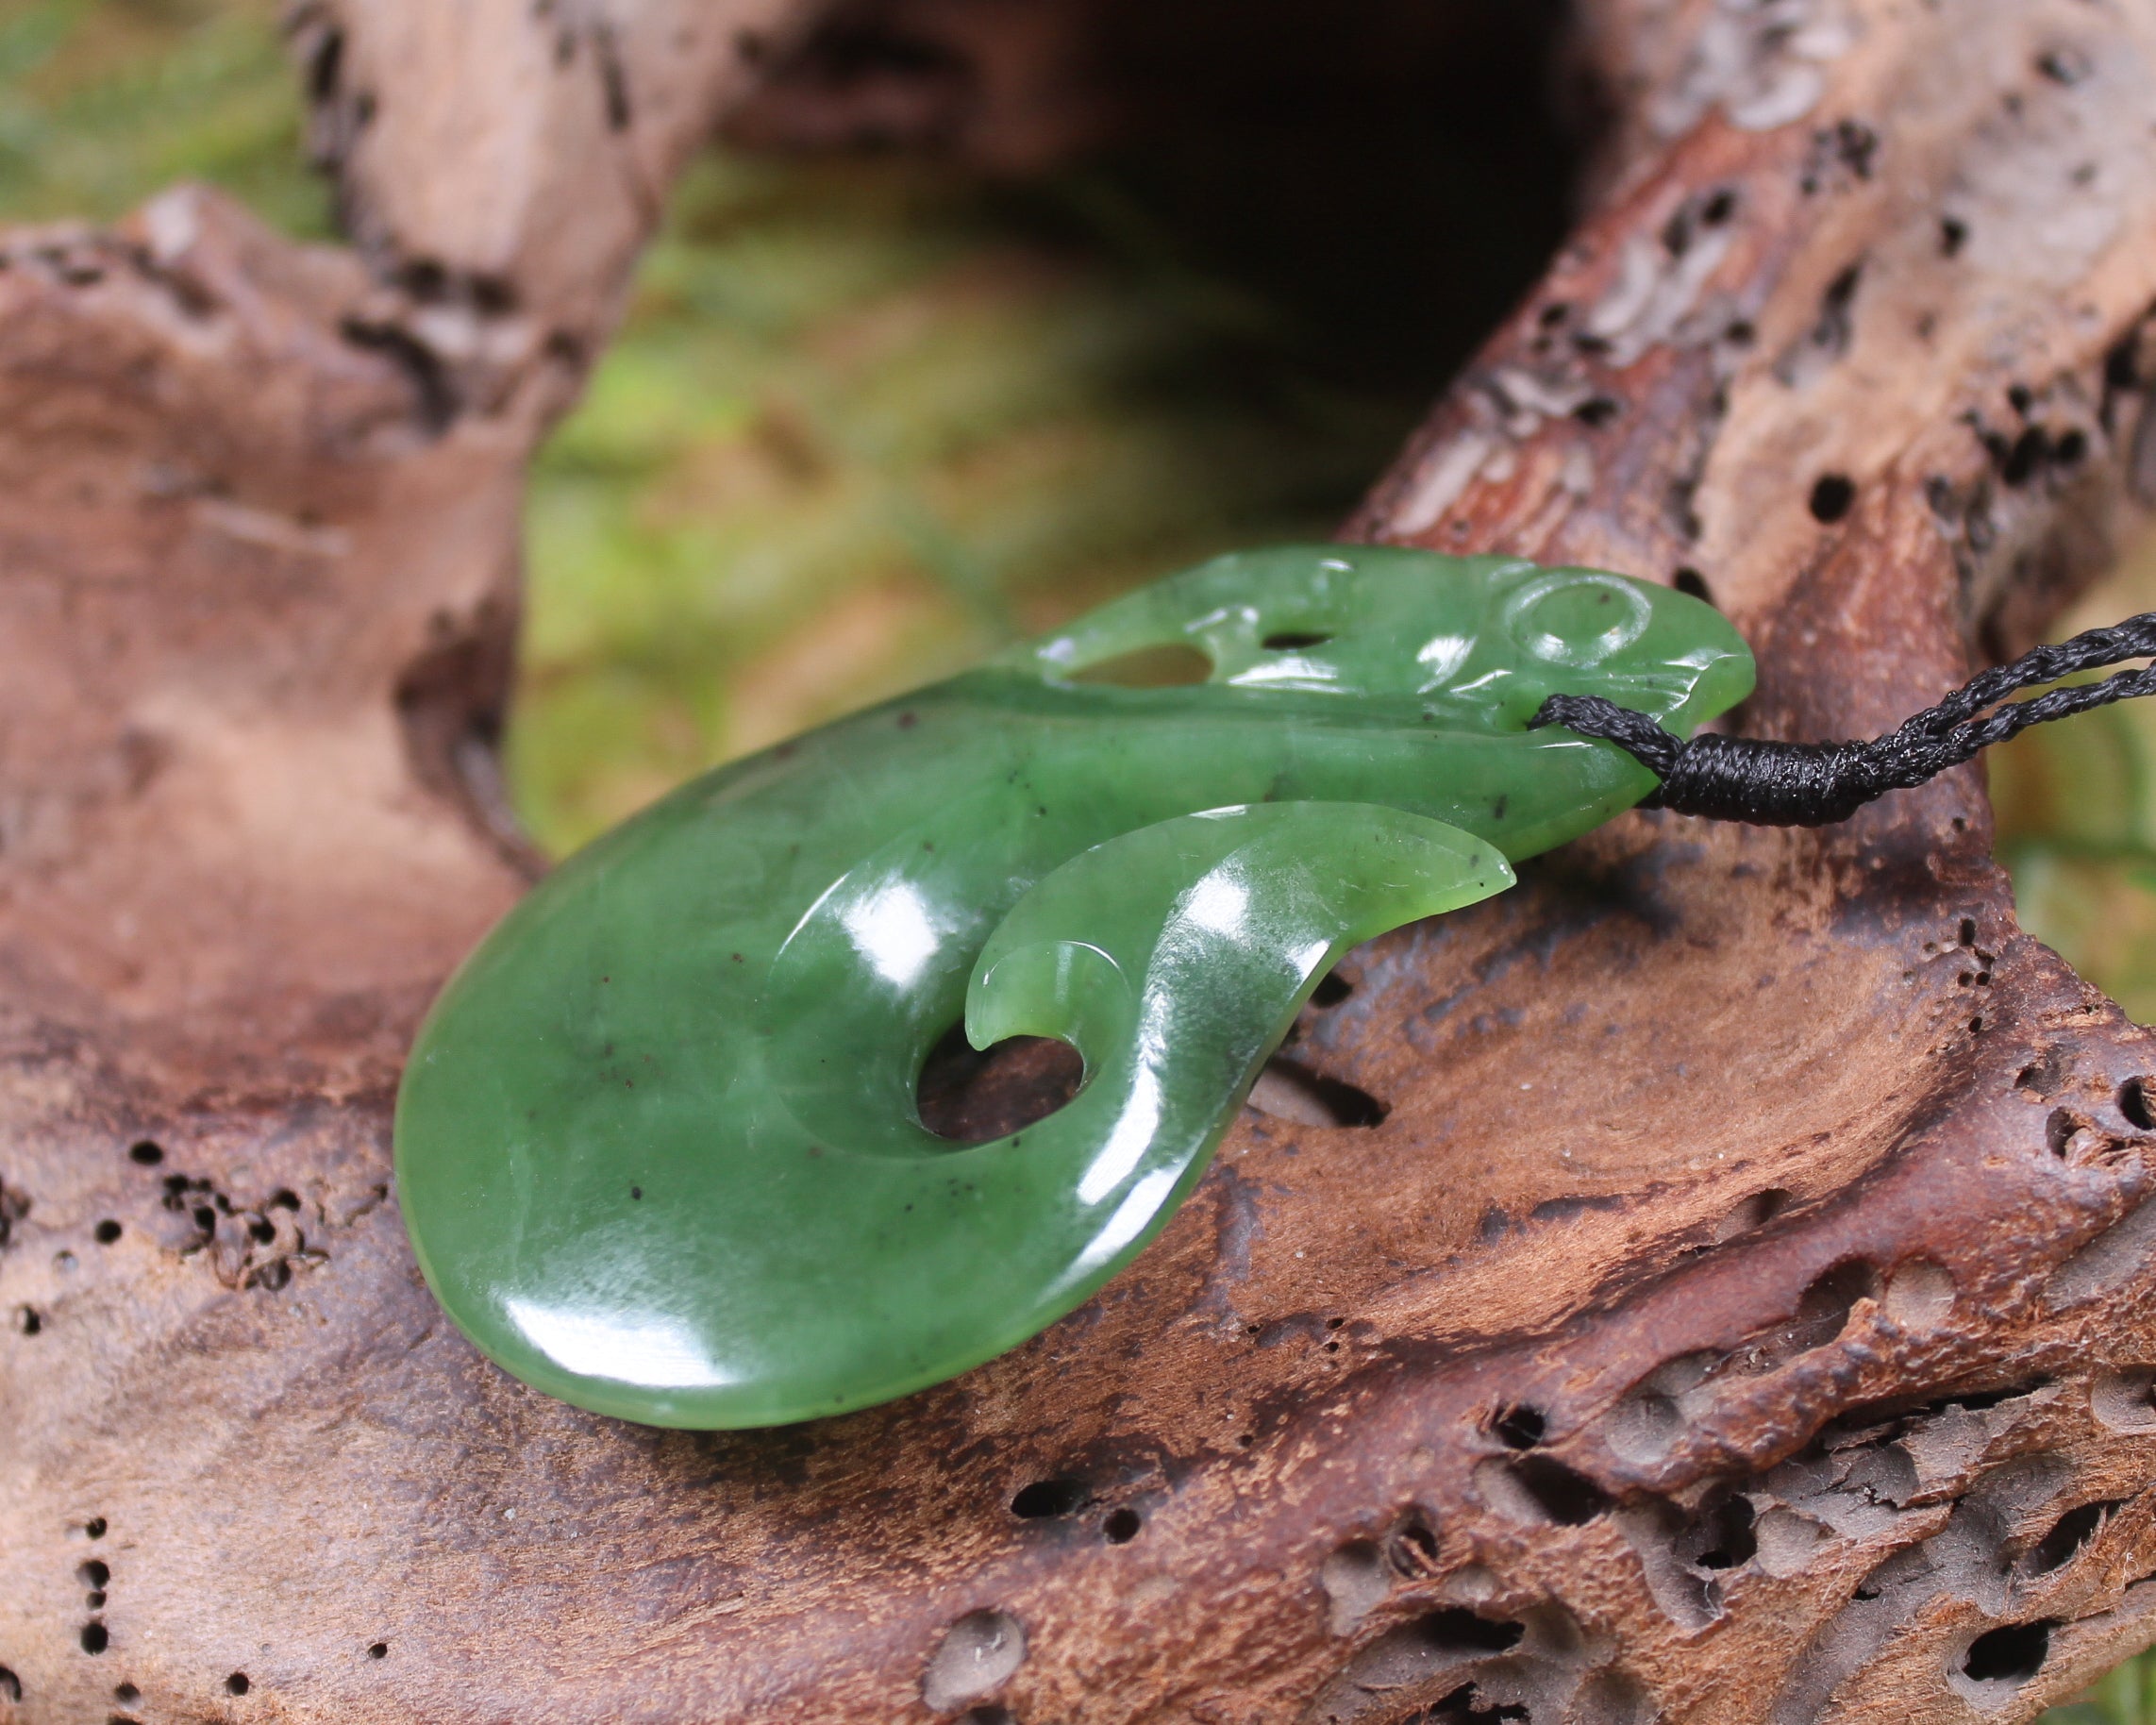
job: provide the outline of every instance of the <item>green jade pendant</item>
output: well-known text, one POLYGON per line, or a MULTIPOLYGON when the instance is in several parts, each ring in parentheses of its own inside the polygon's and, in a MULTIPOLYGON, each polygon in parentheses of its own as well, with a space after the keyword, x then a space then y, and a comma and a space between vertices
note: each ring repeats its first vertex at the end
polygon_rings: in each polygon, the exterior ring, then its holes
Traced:
POLYGON ((394 1153, 403 1212, 426 1279, 458 1326, 513 1376, 577 1405, 648 1424, 705 1429, 767 1426, 866 1407, 952 1377, 1032 1337, 1129 1264, 1194 1187, 1258 1072, 1319 980, 1348 948, 1390 929, 1493 896, 1513 880, 1510 863, 1586 832, 1653 790, 1655 776, 1614 745, 1526 724, 1551 693, 1603 695, 1685 735, 1749 693, 1752 659, 1725 619, 1690 596, 1611 574, 1385 547, 1326 545, 1232 554, 1155 584, 982 667, 714 771, 674 793, 571 859, 506 916, 448 983, 419 1034, 397 1103, 394 1153), (1064 1038, 1083 1056, 1085 1082, 1065 1108, 1000 1140, 961 1147, 920 1125, 915 1088, 929 1049, 960 1019, 977 1048, 1018 1033, 1064 1038), (1172 644, 1197 647, 1213 667, 1203 684, 1139 689, 1076 679, 1104 661, 1172 644))

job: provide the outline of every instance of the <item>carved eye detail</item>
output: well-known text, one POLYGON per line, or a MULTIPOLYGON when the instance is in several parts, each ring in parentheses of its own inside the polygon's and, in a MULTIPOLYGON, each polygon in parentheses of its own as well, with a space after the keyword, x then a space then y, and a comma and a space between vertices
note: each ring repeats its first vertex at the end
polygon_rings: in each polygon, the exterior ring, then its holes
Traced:
POLYGON ((1516 644, 1535 660, 1579 668, 1596 665, 1638 639, 1646 629, 1650 614, 1647 599, 1632 585, 1606 575, 1557 573, 1527 583, 1513 595, 1505 608, 1506 626, 1516 644))

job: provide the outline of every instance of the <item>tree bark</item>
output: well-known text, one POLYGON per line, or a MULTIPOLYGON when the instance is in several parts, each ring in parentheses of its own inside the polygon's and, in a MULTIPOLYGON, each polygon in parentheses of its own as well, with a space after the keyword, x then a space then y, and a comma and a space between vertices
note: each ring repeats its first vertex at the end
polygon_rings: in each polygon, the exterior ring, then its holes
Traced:
MULTIPOLYGON (((667 177, 716 121, 832 138, 831 79, 798 79, 816 20, 781 0, 463 8, 359 0, 304 8, 301 47, 361 255, 292 247, 211 193, 170 193, 120 232, 15 235, 0 279, 0 1719, 732 1719, 1699 1722, 2024 1720, 2156 1634, 2156 1047, 2014 922, 1974 767, 1819 833, 1758 832, 1638 813, 1530 869, 1515 893, 1372 944, 1297 1029, 1292 1061, 1385 1105, 1369 1128, 1246 1112, 1198 1195, 1128 1275, 1040 1339, 951 1384, 850 1418, 758 1434, 659 1433, 581 1414, 507 1381, 444 1323, 411 1264, 390 1187, 389 1113, 401 1051, 432 989, 530 872, 488 777, 509 660, 522 464, 608 331, 667 177)), ((2156 292, 2156 15, 2072 0, 1599 0, 1576 24, 1611 116, 1588 209, 1544 279, 1462 376, 1350 530, 1451 550, 1502 549, 1698 585, 1742 626, 1763 666, 1743 729, 1798 738, 1869 734, 2034 632, 2156 496, 2156 369, 2142 351, 2156 292)), ((1042 108, 1045 59, 987 55, 995 7, 886 6, 886 34, 959 18, 948 50, 987 111, 1014 64, 1042 108)), ((1056 55, 1078 56, 1108 4, 1055 8, 1056 55)), ((888 129, 967 147, 925 100, 888 129)))

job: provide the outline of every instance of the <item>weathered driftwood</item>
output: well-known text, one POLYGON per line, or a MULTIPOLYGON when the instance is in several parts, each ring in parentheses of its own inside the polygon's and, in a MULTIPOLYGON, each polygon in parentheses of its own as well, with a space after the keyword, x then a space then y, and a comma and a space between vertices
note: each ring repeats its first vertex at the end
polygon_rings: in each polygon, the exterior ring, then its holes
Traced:
MULTIPOLYGON (((1130 1274, 1034 1344, 950 1385, 844 1421, 755 1435, 668 1435, 583 1415, 506 1381, 444 1324, 416 1276, 389 1190, 388 1112, 402 1046, 432 986, 525 879, 485 779, 506 662, 521 461, 603 335, 668 171, 800 18, 782 5, 376 5, 309 10, 307 60, 367 259, 293 249, 213 196, 174 193, 120 235, 18 236, 0 277, 0 1718, 727 1719, 1753 1721, 2025 1719, 2156 1633, 2156 1084, 2152 1042, 2015 928, 1974 769, 1819 834, 1758 833, 1634 815, 1535 868, 1518 893, 1374 944, 1302 1025, 1293 1061, 1386 1105, 1374 1128, 1246 1114, 1200 1194, 1130 1274)), ((2077 0, 1601 0, 1578 26, 1614 118, 1579 231, 1361 514, 1358 531, 1702 581, 1760 650, 1750 730, 1815 737, 1883 726, 2031 629, 2102 560, 2156 468, 2144 323, 2156 295, 2156 16, 2077 0)))

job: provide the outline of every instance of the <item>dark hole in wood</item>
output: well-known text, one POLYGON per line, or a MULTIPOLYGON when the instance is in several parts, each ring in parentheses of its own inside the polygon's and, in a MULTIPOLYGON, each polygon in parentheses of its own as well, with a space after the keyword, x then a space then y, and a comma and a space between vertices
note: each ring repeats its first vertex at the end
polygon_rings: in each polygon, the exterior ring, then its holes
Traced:
POLYGON ((1857 1301, 1877 1296, 1878 1275, 1872 1265, 1861 1260, 1847 1260, 1829 1268, 1808 1285, 1801 1297, 1790 1337, 1798 1351, 1829 1343, 1842 1332, 1857 1301))
POLYGON ((1606 1513, 1613 1503, 1608 1494, 1593 1482, 1548 1456, 1529 1455, 1511 1465, 1513 1478, 1546 1517, 1560 1526, 1580 1526, 1606 1513))
POLYGON ((1702 574, 1695 568, 1687 566, 1677 570, 1673 578, 1673 585, 1676 590, 1709 604, 1713 604, 1712 593, 1702 574))
POLYGON ((1966 242, 1969 230, 1966 224, 1955 218, 1949 217, 1942 219, 1940 226, 1940 248, 1942 255, 1949 259, 1958 256, 1966 242))
POLYGON ((1103 1534, 1110 1543, 1118 1544, 1129 1543, 1142 1529, 1142 1519, 1137 1512, 1127 1507, 1113 1510, 1103 1521, 1103 1534))
POLYGON ((83 1626, 80 1632, 79 1643, 85 1653, 101 1654, 106 1650, 109 1642, 109 1633, 103 1624, 93 1621, 83 1626))
POLYGON ((1546 1429, 1546 1417, 1540 1410, 1521 1403, 1502 1411, 1493 1422, 1492 1432, 1508 1447, 1519 1450, 1530 1449, 1542 1442, 1546 1429))
POLYGON ((1407 1716, 1399 1725, 1481 1725, 1485 1722, 1529 1720, 1530 1716, 1525 1704, 1487 1702, 1475 1683, 1467 1683, 1449 1693, 1426 1711, 1407 1716))
POLYGON ((12 1702, 20 1702, 23 1693, 22 1684, 16 1673, 5 1666, 0 1666, 0 1699, 12 1702))
POLYGON ((2080 1506, 2064 1514, 2028 1555, 2025 1567, 2031 1575, 2047 1574, 2064 1566, 2086 1546, 2111 1514, 2120 1506, 2116 1500, 2103 1500, 2080 1506))
POLYGON ((2050 1635, 2056 1620, 2046 1619, 2029 1623, 2007 1625, 1988 1632, 1973 1641, 1963 1662, 1963 1672, 1974 1682, 2023 1683, 2037 1675, 2048 1657, 2050 1635))
POLYGON ((107 1601, 107 1593, 101 1589, 92 1589, 87 1593, 85 1599, 86 1607, 93 1611, 102 1609, 107 1601))
POLYGON ((369 1658, 378 1660, 386 1658, 389 1650, 386 1642, 377 1642, 368 1646, 367 1654, 369 1658))
POLYGON ((76 1572, 78 1580, 87 1586, 100 1589, 106 1587, 109 1582, 110 1572, 109 1566, 101 1560, 91 1559, 79 1566, 76 1572))
POLYGON ((43 1326, 42 1316, 35 1308, 25 1305, 18 1309, 17 1319, 17 1328, 22 1334, 28 1336, 40 1333, 43 1326))
POLYGON ((1330 1116, 1334 1124, 1345 1127, 1368 1128, 1381 1124, 1389 1112, 1386 1105, 1364 1090, 1342 1080, 1322 1074, 1286 1056, 1275 1055, 1267 1063, 1267 1070, 1288 1080, 1330 1116))
POLYGON ((1333 638, 1329 633, 1282 631, 1269 634, 1262 638, 1262 645, 1265 649, 1275 651, 1293 651, 1325 645, 1333 638))
POLYGON ((116 1220, 108 1218, 97 1223, 93 1231, 93 1237, 98 1243, 108 1245, 115 1242, 122 1236, 122 1225, 116 1220))
POLYGON ((1809 498, 1809 509, 1814 519, 1823 524, 1833 524, 1847 516, 1854 502, 1855 489, 1853 482, 1844 475, 1829 474, 1820 477, 1815 482, 1809 498))
POLYGON ((514 311, 519 300, 514 282, 504 276, 488 274, 476 274, 469 278, 468 285, 474 308, 484 316, 493 317, 506 316, 514 311))
POLYGON ((84 1532, 89 1538, 95 1539, 103 1537, 108 1530, 108 1522, 104 1516, 92 1517, 85 1525, 84 1532))
POLYGON ((2070 87, 2082 81, 2089 76, 2093 69, 2086 56, 2074 47, 2065 47, 2047 51, 2034 61, 2038 72, 2047 78, 2063 86, 2070 87))
POLYGON ((1698 1548, 1691 1560, 1697 1568, 1716 1570, 1739 1567, 1756 1555, 1755 1512, 1747 1499, 1733 1494, 1704 1509, 1697 1521, 1696 1537, 1698 1548))
POLYGON ((446 295, 449 280, 449 272, 440 261, 425 258, 417 258, 406 262, 398 273, 399 282, 413 298, 426 302, 439 301, 446 295))
POLYGON ((1598 429, 1613 422, 1621 410, 1621 404, 1613 397, 1607 395, 1594 395, 1580 402, 1573 410, 1573 418, 1592 429, 1598 429))
POLYGON ((2118 1093, 2118 1105, 2122 1114, 2136 1128, 2146 1130, 2156 1130, 2156 1095, 2152 1095, 2149 1080, 2139 1077, 2127 1080, 2118 1093))
POLYGON ((1056 1038, 1011 1037, 980 1051, 970 1047, 961 1023, 941 1037, 926 1060, 916 1087, 916 1106, 922 1126, 938 1136, 961 1144, 981 1143, 1017 1131, 1060 1110, 1076 1096, 1084 1079, 1082 1059, 1075 1048, 1056 1038))
POLYGON ((1448 1652, 1504 1652, 1518 1644, 1524 1633, 1524 1626, 1518 1621, 1484 1618, 1464 1608, 1445 1608, 1421 1617, 1413 1624, 1414 1638, 1436 1650, 1448 1652))
POLYGON ((123 1682, 115 1686, 113 1693, 116 1700, 124 1703, 132 1703, 140 1700, 140 1689, 130 1683, 123 1682))
POLYGON ((132 1145, 128 1152, 130 1159, 136 1164, 146 1166, 155 1165, 162 1162, 164 1153, 160 1146, 151 1140, 141 1140, 132 1145))
POLYGON ((2065 1158, 2076 1135, 2089 1126, 2088 1122, 2068 1109, 2059 1108, 2051 1111, 2046 1122, 2046 1143, 2051 1154, 2062 1159, 2065 1158))
POLYGON ((2001 467, 2001 477, 2008 486, 2018 486, 2027 482, 2044 463, 2049 452, 2049 440, 2042 427, 2029 427, 2014 442, 2001 467))
POLYGON ((1346 999, 1353 992, 1352 985, 1342 978, 1336 970, 1328 973, 1318 980, 1311 996, 1312 1004, 1320 1008, 1330 1008, 1346 999))
POLYGON ((225 1685, 228 1693, 236 1696, 247 1694, 251 1686, 250 1680, 244 1672, 236 1671, 228 1675, 225 1685))
POLYGON ((1011 1513, 1023 1518, 1033 1519, 1067 1516, 1083 1508, 1091 1499, 1091 1490, 1086 1481, 1075 1477, 1063 1476, 1032 1482, 1019 1489, 1011 1500, 1011 1513))
POLYGON ((1395 1531, 1385 1546, 1387 1559, 1394 1570, 1406 1578, 1435 1574, 1439 1566, 1439 1543, 1436 1532, 1418 1511, 1412 1513, 1395 1531))

